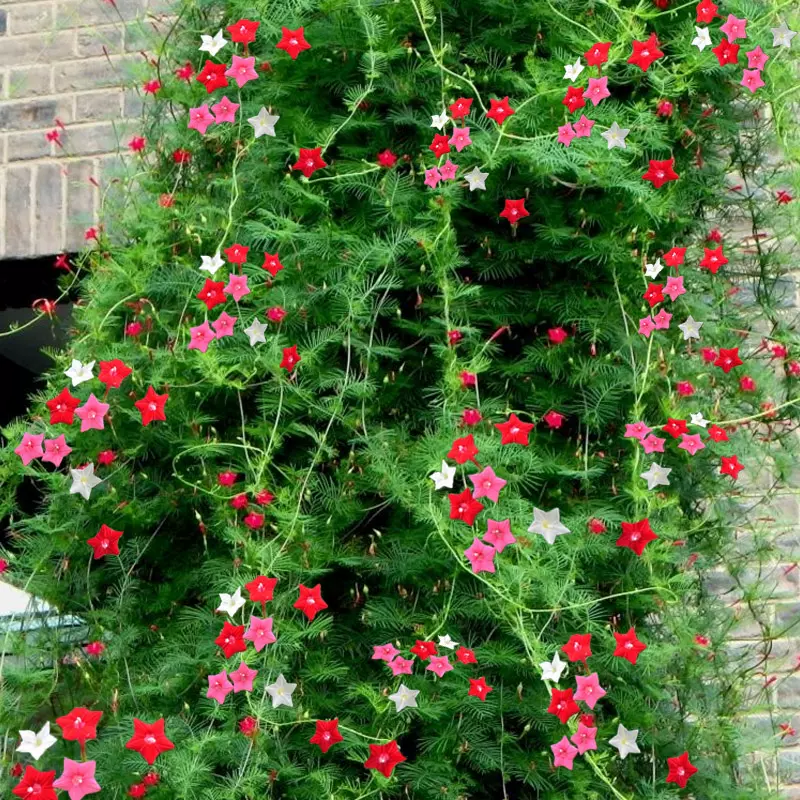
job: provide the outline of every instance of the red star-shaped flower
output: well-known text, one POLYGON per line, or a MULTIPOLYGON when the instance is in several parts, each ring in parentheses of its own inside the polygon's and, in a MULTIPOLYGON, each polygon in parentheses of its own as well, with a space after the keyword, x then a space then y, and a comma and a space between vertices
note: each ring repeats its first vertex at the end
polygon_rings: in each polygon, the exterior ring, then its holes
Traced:
POLYGON ((671 181, 678 180, 679 176, 674 170, 674 157, 666 160, 650 160, 648 169, 642 177, 643 179, 651 182, 656 189, 660 188, 666 183, 671 181))
POLYGON ((621 522, 622 534, 617 540, 616 545, 620 547, 625 547, 629 548, 635 552, 637 556, 641 556, 646 545, 659 537, 651 530, 649 519, 644 519, 633 523, 621 522))
POLYGON ((222 650, 226 658, 231 658, 234 654, 246 651, 246 643, 244 639, 245 626, 240 626, 234 625, 228 621, 224 621, 222 630, 218 636, 214 641, 222 650))
POLYGON ((585 662, 592 655, 591 648, 591 634, 573 634, 566 644, 560 648, 567 656, 570 662, 581 661, 585 662))
POLYGON ((160 753, 174 749, 174 745, 165 734, 165 722, 162 718, 151 724, 146 723, 134 717, 134 733, 132 737, 126 744, 125 748, 138 752, 148 764, 152 765, 160 753))
POLYGON ((113 388, 119 388, 122 382, 133 370, 118 359, 114 359, 109 361, 99 361, 100 369, 98 379, 107 386, 108 389, 113 388))
POLYGON ((509 104, 509 97, 505 96, 501 101, 493 98, 490 99, 491 108, 485 115, 493 120, 500 126, 509 117, 515 113, 509 104))
POLYGON ((632 41, 633 52, 627 62, 638 66, 645 72, 655 60, 664 56, 664 52, 660 51, 657 37, 655 33, 651 33, 647 41, 643 42, 637 41, 632 41))
POLYGON ((721 461, 720 474, 729 476, 736 480, 740 471, 744 469, 744 465, 739 462, 737 456, 734 455, 730 457, 722 456, 721 461))
POLYGON ((579 87, 569 86, 566 94, 561 103, 566 106, 571 114, 577 110, 585 106, 586 102, 584 98, 584 87, 579 87))
POLYGON ((615 632, 613 634, 616 641, 616 646, 613 655, 628 660, 631 664, 635 665, 641 652, 647 649, 647 645, 642 642, 637 638, 634 627, 631 627, 628 632, 624 634, 615 632))
POLYGON ((124 532, 115 530, 104 524, 102 524, 97 534, 87 540, 87 544, 94 549, 93 559, 97 560, 107 555, 119 555, 120 551, 118 545, 119 540, 124 532))
POLYGON ((463 464, 469 461, 473 461, 478 452, 478 449, 474 442, 473 434, 468 434, 467 436, 455 439, 447 456, 455 461, 459 464, 463 464))
POLYGON ((681 419, 681 420, 669 418, 667 424, 662 427, 663 430, 674 438, 680 438, 681 434, 688 433, 688 429, 686 421, 681 419))
POLYGON ((445 135, 436 134, 428 149, 432 151, 438 158, 450 151, 449 137, 445 135))
POLYGON ((584 57, 589 66, 598 66, 608 61, 608 52, 612 42, 602 42, 595 44, 584 53, 584 57))
POLYGON ((57 800, 57 794, 52 785, 55 778, 55 771, 39 771, 30 765, 26 765, 24 774, 20 782, 12 789, 12 793, 23 800, 57 800))
POLYGON ((70 425, 74 422, 74 411, 81 403, 80 399, 76 398, 70 394, 69 390, 65 387, 56 397, 47 401, 46 405, 50 412, 50 425, 62 423, 70 425))
POLYGON ((568 688, 564 690, 560 690, 554 687, 551 693, 551 701, 546 712, 558 717, 562 724, 566 724, 570 718, 579 712, 579 708, 573 697, 573 688, 568 688))
POLYGON ((513 412, 506 423, 496 423, 495 426, 501 433, 501 445, 514 444, 519 444, 527 447, 529 443, 529 433, 535 427, 534 424, 521 421, 513 412))
POLYGON ((208 59, 203 69, 197 76, 196 80, 202 83, 205 87, 209 95, 218 88, 226 87, 228 84, 228 79, 225 74, 227 67, 225 64, 217 64, 208 59))
POLYGON ((244 264, 247 260, 249 250, 249 246, 245 246, 234 242, 230 247, 223 249, 228 262, 235 265, 239 265, 244 264))
POLYGON ((507 219, 511 225, 518 223, 520 219, 529 216, 529 212, 525 208, 525 199, 515 200, 506 199, 504 209, 499 216, 507 219))
POLYGON ((472 101, 473 100, 461 97, 449 106, 451 116, 454 120, 461 119, 467 116, 470 112, 472 101))
POLYGON ((715 361, 713 362, 715 366, 719 366, 726 374, 736 367, 743 363, 738 354, 738 347, 728 349, 720 348, 718 355, 715 361))
POLYGON ((57 718, 56 723, 61 727, 63 739, 69 741, 78 741, 84 746, 87 740, 94 740, 97 736, 97 726, 104 713, 100 711, 94 711, 81 707, 73 709, 66 715, 57 718))
POLYGON ((300 170, 307 179, 318 169, 324 168, 328 166, 321 156, 322 147, 308 149, 300 147, 298 160, 292 167, 293 170, 300 170))
POLYGON ((726 431, 722 428, 716 425, 711 425, 708 429, 709 436, 713 441, 717 442, 728 441, 729 439, 726 431))
POLYGON ((674 247, 664 254, 663 259, 668 266, 676 268, 684 263, 684 259, 687 248, 674 247))
POLYGON ((152 386, 149 386, 143 398, 134 403, 135 407, 140 411, 142 419, 142 425, 146 426, 155 421, 166 421, 165 410, 165 405, 170 396, 166 392, 162 395, 157 394, 152 386))
POLYGON ((389 168, 393 167, 397 160, 397 156, 389 149, 386 149, 378 154, 378 165, 389 168))
POLYGON ((282 359, 279 366, 280 368, 284 368, 291 373, 296 365, 298 363, 302 360, 297 350, 297 345, 292 346, 283 349, 282 359))
POLYGON ((690 777, 698 771, 696 767, 689 760, 688 752, 684 752, 681 756, 667 759, 669 771, 666 781, 668 783, 674 783, 684 789, 690 777))
POLYGON ((483 504, 473 498, 471 490, 467 488, 458 494, 449 494, 448 496, 450 503, 450 519, 462 521, 470 526, 474 524, 475 517, 484 509, 483 504))
POLYGON ((260 24, 258 21, 253 21, 242 19, 227 27, 233 42, 247 44, 255 41, 256 36, 256 32, 260 24))
POLYGON ((467 694, 478 698, 484 703, 488 694, 494 688, 486 684, 485 678, 483 676, 477 679, 469 679, 470 687, 467 694))
POLYGON ((387 778, 391 777, 394 768, 400 763, 406 761, 399 749, 396 741, 392 740, 386 744, 379 745, 373 744, 369 744, 370 752, 369 758, 364 762, 364 766, 369 769, 374 769, 378 771, 387 778))
POLYGON ((225 302, 226 298, 223 290, 225 285, 224 281, 216 282, 207 277, 203 286, 196 296, 200 300, 205 304, 208 310, 212 310, 217 305, 225 302))
POLYGON ((438 654, 435 643, 431 641, 416 640, 416 642, 414 646, 410 648, 410 652, 418 656, 423 661, 428 660, 430 657, 438 654))
POLYGON ((721 67, 722 66, 738 63, 739 45, 734 43, 730 43, 727 39, 722 39, 720 42, 712 51, 716 56, 721 67))
POLYGON ((477 660, 473 650, 470 649, 463 646, 461 646, 455 651, 455 655, 459 662, 465 664, 472 664, 477 663, 477 660))
POLYGON ((343 738, 338 728, 338 718, 331 720, 317 720, 314 735, 309 739, 310 743, 317 744, 323 753, 327 753, 330 748, 335 744, 342 741, 343 738))
POLYGON ((728 263, 728 259, 724 255, 722 244, 719 248, 704 248, 704 257, 699 263, 700 267, 709 269, 712 274, 716 274, 720 267, 728 263))
POLYGON ((319 583, 311 589, 301 584, 299 587, 299 598, 292 606, 302 611, 310 621, 313 621, 317 613, 329 607, 321 595, 321 586, 319 583))
POLYGON ((649 304, 651 308, 664 300, 663 285, 659 284, 649 283, 648 287, 643 297, 649 304))
POLYGON ((278 578, 270 578, 263 576, 258 576, 251 581, 245 584, 245 588, 249 592, 250 600, 254 602, 262 602, 272 601, 273 597, 274 589, 278 581, 278 578))
POLYGON ((264 261, 262 268, 268 271, 274 279, 278 272, 284 269, 284 265, 282 264, 278 253, 272 254, 264 252, 264 261))
POLYGON ((718 6, 710 0, 703 0, 696 6, 696 21, 707 24, 712 22, 717 14, 718 6))
POLYGON ((297 58, 300 52, 310 49, 311 45, 307 43, 304 37, 304 29, 302 26, 294 31, 282 26, 282 37, 276 48, 281 49, 288 53, 293 60, 297 58))

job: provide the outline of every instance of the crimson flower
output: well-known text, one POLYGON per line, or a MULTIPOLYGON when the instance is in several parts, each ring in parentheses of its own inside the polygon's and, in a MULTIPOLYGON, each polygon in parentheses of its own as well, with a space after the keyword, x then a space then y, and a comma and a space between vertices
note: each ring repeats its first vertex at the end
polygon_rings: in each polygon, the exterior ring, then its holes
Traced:
POLYGON ((567 656, 570 662, 581 661, 585 662, 592 655, 591 648, 591 634, 573 634, 566 644, 560 648, 567 656))
POLYGON ((788 192, 784 190, 777 190, 776 193, 776 200, 778 204, 786 204, 790 203, 793 199, 792 195, 788 192))
POLYGON ((132 798, 141 798, 145 796, 147 792, 147 786, 143 782, 141 783, 132 784, 127 791, 127 795, 132 798))
POLYGON ((364 762, 364 766, 369 769, 375 769, 387 778, 391 777, 394 768, 400 763, 407 760, 400 751, 396 742, 393 740, 385 744, 379 745, 373 744, 369 744, 370 752, 369 758, 364 762))
POLYGON ((462 424, 466 426, 475 426, 482 420, 482 416, 477 409, 465 408, 462 413, 462 424))
POLYGON ((154 95, 161 89, 161 84, 156 78, 147 82, 143 86, 143 91, 146 93, 150 93, 154 95))
POLYGON ((267 490, 262 488, 256 495, 254 499, 257 504, 262 506, 271 504, 275 498, 274 495, 267 490))
POLYGON ((606 532, 606 527, 605 523, 601 520, 597 518, 592 518, 588 521, 587 526, 590 532, 594 534, 601 534, 606 532))
POLYGON ((245 584, 245 588, 249 593, 251 602, 262 602, 272 601, 275 587, 278 581, 278 578, 270 578, 263 576, 258 576, 251 581, 245 584))
POLYGON ((322 147, 308 149, 300 147, 298 160, 292 167, 293 170, 300 170, 307 179, 318 169, 324 168, 328 166, 321 156, 322 147))
POLYGON ((710 0, 703 0, 696 6, 696 21, 703 23, 711 23, 717 14, 718 6, 710 0))
POLYGON ((129 149, 133 152, 139 152, 143 151, 146 145, 146 138, 139 136, 135 136, 128 142, 129 149))
POLYGON ((256 32, 260 24, 258 21, 252 21, 244 19, 240 19, 239 21, 227 27, 229 33, 233 42, 247 44, 255 41, 256 36, 256 32))
POLYGON ((529 213, 524 206, 525 199, 515 200, 506 199, 504 209, 499 216, 507 219, 511 225, 518 223, 520 219, 529 216, 529 213))
POLYGON ((632 41, 633 53, 629 58, 628 63, 635 64, 645 71, 651 66, 654 61, 664 56, 664 53, 658 49, 659 42, 655 33, 651 33, 646 42, 632 41))
POLYGON ((397 160, 397 156, 389 149, 387 149, 378 154, 378 165, 389 168, 393 167, 397 160))
POLYGON ((222 630, 218 636, 214 641, 223 651, 225 657, 229 659, 235 654, 246 650, 246 644, 244 638, 245 626, 238 626, 234 625, 228 621, 224 621, 222 630))
POLYGON ((729 437, 724 429, 716 425, 712 424, 708 429, 709 436, 713 441, 717 442, 724 441, 728 441, 729 437))
POLYGON ((116 453, 112 450, 105 450, 98 453, 97 460, 98 464, 103 465, 107 465, 112 464, 116 457, 116 453))
POLYGON ((56 792, 52 785, 55 778, 55 771, 40 771, 27 764, 22 780, 12 789, 12 793, 18 797, 27 800, 57 800, 56 792))
POLYGON ((739 381, 740 389, 745 392, 752 392, 756 390, 756 384, 753 378, 749 376, 742 376, 739 381))
POLYGON ((249 250, 249 246, 245 246, 237 243, 235 243, 224 250, 225 255, 228 262, 235 265, 240 265, 246 263, 249 250))
POLYGON ((97 725, 102 717, 104 712, 90 710, 83 707, 77 707, 67 714, 56 719, 56 723, 61 727, 63 739, 69 741, 79 741, 83 747, 87 741, 97 738, 97 725))
POLYGON ((560 428, 566 416, 550 409, 542 418, 551 430, 560 428))
POLYGON ((174 163, 181 164, 189 163, 192 156, 190 152, 182 148, 179 148, 174 151, 172 155, 174 163))
POLYGON ((300 52, 311 48, 304 37, 304 29, 302 26, 294 31, 282 26, 282 38, 276 46, 277 49, 281 49, 288 53, 293 60, 297 58, 300 52))
POLYGON ((228 79, 225 74, 227 67, 225 64, 216 64, 210 60, 206 60, 203 70, 197 75, 196 80, 204 85, 208 94, 213 93, 216 89, 228 86, 228 79))
POLYGON ((728 263, 728 259, 724 255, 722 244, 717 248, 704 248, 704 257, 699 263, 700 267, 709 269, 712 274, 716 274, 720 267, 728 263))
POLYGON ((297 351, 297 346, 295 345, 283 349, 283 355, 279 367, 284 368, 289 372, 292 372, 296 364, 302 360, 297 351))
POLYGON ((313 621, 318 612, 328 608, 327 604, 323 599, 321 595, 321 587, 319 583, 311 589, 301 584, 299 587, 299 598, 293 605, 293 607, 303 611, 309 621, 313 621))
POLYGON ((343 738, 338 728, 338 718, 331 720, 317 720, 314 735, 309 739, 310 743, 317 744, 323 753, 327 753, 330 748, 335 744, 342 741, 343 738))
POLYGON ((70 425, 74 422, 74 412, 81 402, 79 398, 73 397, 66 386, 56 397, 47 401, 46 405, 50 412, 50 425, 62 423, 70 425))
POLYGON ((151 724, 146 723, 134 717, 134 733, 132 738, 126 743, 125 747, 140 753, 147 763, 152 765, 160 753, 174 749, 174 745, 165 734, 165 722, 162 718, 151 724))
POLYGON ((584 87, 579 87, 569 86, 566 94, 561 103, 566 106, 571 114, 572 113, 586 105, 584 97, 584 87))
POLYGON ((478 698, 484 703, 489 692, 493 691, 493 687, 487 685, 485 678, 482 676, 477 679, 469 679, 470 686, 467 694, 478 698))
POLYGON ((152 386, 149 386, 147 391, 142 399, 138 400, 134 403, 135 407, 140 411, 142 419, 142 425, 146 426, 155 421, 166 421, 165 410, 165 405, 169 398, 167 393, 160 395, 156 393, 152 386))
POLYGON ((462 387, 464 389, 476 386, 477 382, 477 374, 469 372, 465 370, 461 372, 459 376, 462 387))
POLYGON ((484 508, 483 504, 474 499, 470 489, 465 488, 460 494, 448 494, 450 505, 450 519, 459 520, 470 526, 474 524, 475 518, 484 508))
POLYGON ((666 264, 669 266, 676 268, 684 263, 684 259, 687 248, 676 247, 672 247, 663 257, 666 264))
POLYGON ((88 655, 96 657, 100 657, 106 648, 105 644, 99 641, 89 642, 85 647, 85 650, 88 655))
POLYGON ((667 424, 662 427, 662 430, 677 439, 683 434, 688 432, 687 424, 685 420, 680 420, 669 418, 667 424))
POLYGON ((663 285, 659 284, 649 283, 646 291, 643 296, 643 297, 649 304, 651 308, 664 300, 663 285))
POLYGON ((455 345, 463 339, 463 334, 458 330, 451 330, 447 332, 448 340, 450 345, 455 345))
POLYGON ((502 125, 503 122, 516 112, 509 106, 509 99, 506 95, 502 100, 490 99, 490 110, 486 112, 486 116, 494 120, 498 125, 502 125))
POLYGON ((240 510, 244 508, 248 505, 248 499, 246 493, 240 493, 232 498, 229 505, 235 509, 240 510))
POLYGON ((674 170, 674 157, 666 160, 650 160, 648 169, 642 177, 643 179, 651 182, 656 189, 660 188, 666 183, 671 181, 678 180, 679 176, 674 170))
POLYGON ((459 662, 465 664, 470 664, 477 663, 477 660, 473 650, 470 649, 463 646, 461 646, 455 651, 455 655, 459 662))
POLYGON ((184 66, 176 69, 175 74, 180 80, 190 81, 194 74, 194 70, 191 62, 187 62, 184 66))
POLYGON ((54 264, 54 268, 59 269, 63 269, 71 272, 67 253, 61 253, 56 256, 56 260, 54 264))
POLYGON ((438 158, 450 151, 449 137, 447 135, 435 134, 433 140, 428 149, 434 153, 438 158))
POLYGON ((257 530, 263 526, 265 519, 265 515, 255 512, 250 512, 244 517, 243 521, 245 525, 252 530, 257 530))
POLYGON ((721 461, 720 474, 725 475, 729 475, 734 480, 736 480, 740 471, 744 469, 744 465, 739 462, 737 456, 734 455, 730 457, 722 456, 721 461))
POLYGON ((109 388, 119 388, 122 382, 133 370, 117 358, 109 361, 99 361, 100 370, 97 378, 109 388))
POLYGON ((656 116, 671 117, 674 109, 673 103, 667 100, 662 100, 657 104, 656 116))
POLYGON ((258 722, 253 716, 248 716, 239 721, 239 729, 242 734, 249 737, 254 735, 258 729, 258 722))
POLYGON ((435 643, 431 641, 416 640, 416 642, 414 646, 410 648, 410 652, 418 656, 423 661, 428 660, 430 657, 438 654, 435 643))
POLYGON ((264 261, 262 268, 266 270, 274 277, 284 268, 280 260, 279 254, 277 252, 274 254, 264 253, 264 261))
POLYGON ((722 39, 717 47, 711 49, 716 56, 720 65, 721 66, 738 63, 739 44, 731 43, 726 39, 722 39))
POLYGON ((478 452, 478 449, 474 442, 474 438, 472 434, 468 434, 467 436, 455 439, 446 457, 454 460, 459 464, 463 464, 469 461, 473 461, 478 452))
POLYGON ((651 530, 649 519, 646 518, 634 523, 621 522, 622 534, 617 540, 616 545, 620 547, 627 547, 634 551, 637 556, 641 556, 646 545, 659 537, 651 530))
POLYGON ((578 714, 580 710, 573 698, 573 689, 569 688, 562 690, 553 687, 551 693, 551 701, 546 712, 558 717, 562 724, 566 724, 573 715, 578 714))
POLYGON ((738 354, 738 347, 728 349, 720 348, 719 353, 714 363, 715 366, 721 367, 726 374, 736 367, 743 363, 738 354))
POLYGON ((696 767, 689 760, 688 752, 685 752, 680 756, 667 759, 669 772, 665 782, 670 783, 675 783, 681 788, 685 788, 690 777, 698 771, 696 767))
POLYGON ((560 344, 564 342, 568 337, 567 332, 561 327, 554 328, 548 329, 548 337, 552 344, 560 344))
POLYGON ((116 531, 103 523, 96 535, 87 540, 87 544, 94 550, 94 560, 97 560, 107 555, 120 555, 118 542, 123 533, 122 531, 116 531))
POLYGON ((449 106, 450 113, 453 120, 462 119, 467 116, 470 112, 472 101, 471 97, 470 99, 461 97, 449 106))
POLYGON ((208 310, 212 310, 215 306, 226 302, 226 298, 223 291, 225 284, 223 281, 216 282, 207 277, 203 286, 196 296, 200 300, 205 304, 208 310))
POLYGON ((584 53, 584 57, 589 66, 599 66, 608 61, 608 52, 612 42, 605 42, 603 43, 596 43, 584 53))
POLYGON ((506 423, 497 423, 493 426, 501 432, 501 445, 518 444, 528 447, 529 441, 529 433, 535 427, 533 423, 527 423, 520 420, 513 412, 506 423))
POLYGON ((143 776, 143 782, 148 786, 153 786, 158 785, 160 779, 160 775, 156 772, 150 771, 143 776))
POLYGON ((624 634, 615 632, 613 634, 616 641, 616 646, 613 655, 628 660, 631 664, 635 665, 641 652, 647 649, 647 645, 642 642, 637 638, 634 627, 631 627, 628 632, 624 634))

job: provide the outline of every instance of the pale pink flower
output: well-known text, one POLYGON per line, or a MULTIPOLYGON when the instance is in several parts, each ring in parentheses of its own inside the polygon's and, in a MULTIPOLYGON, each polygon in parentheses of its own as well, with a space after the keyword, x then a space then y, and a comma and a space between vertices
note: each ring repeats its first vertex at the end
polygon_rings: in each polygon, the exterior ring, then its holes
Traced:
POLYGON ((700 450, 705 448, 705 446, 701 439, 700 434, 696 434, 692 435, 684 433, 685 434, 681 434, 681 442, 678 446, 679 449, 683 449, 693 455, 700 450))
POLYGON ((388 644, 373 646, 374 651, 372 658, 374 660, 384 660, 388 663, 392 661, 400 652, 392 643, 386 643, 388 644))
POLYGON ((232 682, 234 693, 241 691, 253 691, 253 682, 257 675, 258 671, 249 667, 246 663, 242 661, 237 669, 233 672, 229 673, 229 677, 232 682))
POLYGON ((475 499, 486 497, 496 503, 499 501, 499 493, 506 484, 507 481, 497 476, 491 466, 487 466, 481 472, 474 474, 470 474, 469 478, 475 487, 474 496, 475 499))
POLYGON ((558 127, 558 134, 557 141, 567 147, 569 147, 573 138, 575 138, 577 134, 573 128, 571 123, 567 122, 566 124, 558 127))
POLYGON ((640 319, 639 324, 639 333, 643 335, 648 339, 650 335, 655 329, 655 324, 651 316, 640 319))
POLYGON ((238 318, 230 315, 226 312, 222 312, 218 318, 218 319, 211 323, 216 334, 216 338, 222 338, 228 336, 232 336, 234 331, 234 326, 238 318))
POLYGON ((44 434, 35 435, 25 431, 21 442, 14 451, 22 460, 24 465, 28 465, 31 461, 44 455, 42 445, 44 438, 44 434))
POLYGON ((45 440, 44 445, 45 453, 42 460, 53 464, 58 468, 63 460, 72 450, 66 443, 65 436, 62 434, 55 439, 45 440))
POLYGON ((744 54, 748 57, 748 68, 758 70, 762 70, 770 56, 764 53, 760 46, 757 46, 754 50, 748 51, 744 54))
POLYGON ((431 656, 428 664, 426 667, 426 671, 432 671, 441 679, 445 673, 451 671, 453 668, 449 661, 448 657, 446 656, 431 656))
POLYGON ((276 642, 276 637, 272 631, 273 621, 271 617, 264 619, 251 615, 249 627, 245 633, 243 638, 253 642, 257 652, 263 650, 267 645, 276 642))
POLYGON ((651 434, 641 440, 645 453, 648 454, 655 452, 664 453, 664 445, 666 440, 651 434))
POLYGON ((202 106, 194 108, 190 108, 189 113, 189 119, 188 128, 197 130, 201 135, 205 135, 208 127, 216 122, 214 117, 210 112, 207 104, 203 104, 202 106))
POLYGON ((214 119, 217 124, 225 122, 235 123, 235 112, 239 109, 240 105, 231 101, 225 96, 210 108, 214 115, 214 119))
POLYGON ((100 792, 101 788, 95 778, 96 761, 91 760, 80 763, 64 757, 63 771, 61 776, 52 783, 54 787, 65 790, 69 796, 70 800, 80 800, 87 795, 100 792))
POLYGON ((220 673, 208 676, 208 685, 207 698, 216 700, 219 704, 223 704, 227 696, 234 689, 233 685, 229 680, 225 669, 223 669, 220 673))
POLYGON ((457 152, 461 152, 464 148, 472 143, 470 136, 470 127, 465 127, 463 128, 454 128, 451 138, 449 140, 449 144, 453 145, 457 152))
POLYGON ((743 77, 740 84, 751 91, 752 94, 759 88, 765 86, 765 84, 761 77, 761 73, 760 70, 743 69, 743 77))
POLYGON ((389 666, 394 676, 397 676, 403 674, 412 674, 413 660, 403 658, 402 656, 398 656, 389 662, 389 666))
POLYGON ((238 275, 232 272, 229 276, 229 283, 223 288, 223 292, 233 297, 236 302, 251 292, 247 283, 248 279, 248 275, 238 275))
POLYGON ((607 87, 608 77, 599 78, 590 78, 588 82, 588 87, 583 96, 591 100, 594 106, 597 106, 600 101, 610 96, 610 92, 607 87))
POLYGON ((565 735, 561 740, 555 744, 551 745, 551 750, 554 755, 554 767, 564 767, 569 770, 573 770, 573 762, 575 757, 578 753, 578 749, 571 744, 565 735))
POLYGON ((672 301, 676 301, 678 297, 686 293, 683 276, 670 276, 667 279, 663 292, 665 295, 669 296, 672 301))
POLYGON ((254 68, 255 61, 255 57, 244 58, 233 54, 231 67, 225 73, 226 76, 233 78, 240 89, 248 82, 257 79, 258 76, 254 68))
POLYGON ((448 158, 444 165, 440 166, 439 169, 440 175, 443 180, 454 180, 459 166, 455 164, 448 158))
POLYGON ((217 337, 209 325, 207 320, 201 325, 190 328, 191 339, 187 349, 196 349, 204 353, 206 352, 210 343, 217 337))
POLYGON ((725 23, 720 26, 720 30, 725 34, 729 42, 733 42, 739 38, 746 38, 746 28, 747 19, 739 19, 730 13, 725 23))
POLYGON ((579 754, 582 755, 589 750, 597 750, 596 740, 597 728, 584 725, 582 722, 579 722, 577 731, 570 737, 573 744, 577 747, 579 754))
POLYGON ((510 544, 516 543, 516 539, 513 535, 510 528, 510 520, 496 521, 489 518, 487 532, 483 535, 484 540, 494 547, 497 553, 500 553, 510 544))
POLYGON ((583 113, 579 120, 573 124, 574 130, 577 137, 589 137, 591 133, 592 128, 596 121, 587 118, 583 113))
POLYGON ((432 188, 436 187, 441 179, 441 175, 438 168, 434 167, 429 169, 425 170, 425 177, 424 184, 432 188))
POLYGON ((626 428, 624 436, 626 438, 633 438, 641 440, 649 434, 653 430, 642 421, 641 421, 630 424, 626 424, 626 428))
POLYGON ((655 329, 660 330, 668 329, 669 328, 672 315, 662 309, 655 315, 654 320, 655 329))
POLYGON ((464 554, 470 562, 473 572, 477 574, 483 571, 495 573, 494 557, 497 551, 492 547, 483 543, 479 539, 474 538, 473 542, 464 552, 464 554))
POLYGON ((595 672, 587 676, 576 676, 577 690, 574 695, 574 699, 582 701, 588 705, 590 709, 594 709, 596 702, 604 696, 606 692, 599 684, 598 674, 595 672))
POLYGON ((104 417, 109 408, 109 404, 103 403, 96 398, 92 392, 84 405, 76 409, 75 413, 81 420, 81 433, 91 429, 104 430, 104 417))

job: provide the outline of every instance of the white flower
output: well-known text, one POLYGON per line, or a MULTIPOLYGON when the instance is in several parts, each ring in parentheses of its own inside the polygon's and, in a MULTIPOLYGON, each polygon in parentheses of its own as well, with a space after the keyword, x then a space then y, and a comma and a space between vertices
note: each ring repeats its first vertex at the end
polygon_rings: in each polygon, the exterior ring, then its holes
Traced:
POLYGON ((464 177, 467 181, 471 192, 477 189, 486 190, 485 181, 489 174, 488 172, 482 172, 476 165, 470 172, 465 174, 464 177))
POLYGON ((693 317, 690 314, 685 321, 677 326, 683 333, 684 341, 694 338, 695 339, 700 339, 700 328, 704 323, 695 321, 693 317))
POLYGON ((541 679, 544 681, 550 681, 556 683, 560 680, 562 674, 566 667, 566 663, 561 660, 557 651, 552 661, 553 662, 541 662, 539 665, 542 670, 542 674, 541 679))
POLYGON ((265 687, 272 699, 272 707, 275 708, 284 705, 289 707, 293 707, 292 694, 296 688, 297 684, 287 682, 282 674, 279 674, 278 679, 272 684, 265 687))
POLYGON ((710 47, 712 43, 710 38, 710 34, 708 28, 706 28, 695 26, 697 36, 693 39, 691 44, 697 47, 702 52, 707 46, 710 47))
POLYGON ((77 386, 84 382, 91 380, 94 377, 92 372, 95 365, 95 360, 83 365, 78 359, 73 359, 71 367, 64 372, 67 377, 71 378, 73 387, 77 386))
POLYGON ((411 690, 402 683, 395 694, 389 695, 389 699, 395 703, 397 713, 401 712, 405 708, 417 708, 416 698, 420 690, 411 690))
POLYGON ((436 491, 444 488, 453 488, 453 484, 456 468, 447 464, 446 460, 442 460, 442 467, 440 472, 434 472, 428 477, 434 481, 436 491))
POLYGON ((660 258, 657 258, 655 262, 651 264, 646 264, 645 273, 646 277, 653 279, 657 278, 657 277, 663 269, 663 266, 660 261, 660 258))
POLYGON ((537 533, 543 536, 548 544, 554 544, 556 537, 570 532, 570 530, 560 522, 560 509, 556 508, 549 511, 544 511, 534 507, 534 514, 533 521, 527 530, 531 533, 537 533))
POLYGON ((274 127, 281 117, 269 114, 266 108, 262 107, 257 115, 246 120, 253 126, 256 140, 265 134, 272 137, 276 136, 274 127))
POLYGON ((640 477, 646 480, 648 485, 648 490, 653 490, 656 486, 663 485, 670 485, 668 477, 672 469, 662 467, 654 462, 647 471, 640 474, 640 477))
POLYGON ((90 500, 91 490, 104 481, 94 476, 94 464, 90 463, 85 467, 81 469, 70 469, 71 476, 73 482, 69 492, 71 494, 80 493, 86 500, 90 500))
POLYGON ((208 272, 212 277, 225 263, 221 257, 219 249, 214 256, 201 255, 201 263, 200 270, 208 272))
POLYGON ((450 119, 447 116, 445 109, 440 115, 433 115, 431 118, 432 122, 430 127, 433 127, 442 130, 446 126, 450 119))
POLYGON ((637 754, 641 753, 636 743, 638 735, 638 729, 631 730, 627 730, 622 724, 618 724, 618 730, 616 735, 609 740, 609 744, 618 749, 621 760, 625 758, 632 753, 637 754))
POLYGON ((44 723, 40 731, 36 732, 29 730, 21 730, 20 734, 22 742, 17 748, 17 752, 30 754, 34 760, 38 760, 52 745, 56 743, 56 738, 50 734, 50 721, 44 723))
POLYGON ((608 148, 609 150, 615 147, 626 149, 626 144, 625 140, 628 134, 630 129, 621 128, 615 120, 609 129, 601 133, 601 136, 605 138, 608 144, 608 148))
POLYGON ((574 82, 579 76, 584 69, 579 56, 573 64, 568 64, 564 66, 565 72, 564 79, 574 82))
POLYGON ((243 330, 248 336, 250 340, 250 345, 254 346, 258 343, 265 343, 266 341, 264 334, 267 328, 267 325, 256 318, 255 317, 251 324, 243 330))
POLYGON ((798 33, 789 29, 785 20, 783 20, 778 28, 772 28, 770 29, 773 35, 773 46, 790 47, 792 40, 798 33))
POLYGON ((704 428, 706 427, 709 421, 703 417, 702 412, 691 413, 691 425, 697 425, 704 428))
POLYGON ((245 601, 241 594, 241 588, 237 588, 233 595, 222 593, 219 594, 220 600, 220 605, 216 610, 220 612, 224 612, 233 617, 245 603, 245 601))
POLYGON ((208 52, 211 57, 215 56, 228 42, 224 39, 222 30, 220 29, 213 37, 206 35, 201 35, 201 40, 202 42, 199 48, 200 51, 208 52))
POLYGON ((448 633, 448 635, 440 636, 438 638, 438 644, 442 647, 453 650, 458 644, 458 642, 454 642, 448 633))

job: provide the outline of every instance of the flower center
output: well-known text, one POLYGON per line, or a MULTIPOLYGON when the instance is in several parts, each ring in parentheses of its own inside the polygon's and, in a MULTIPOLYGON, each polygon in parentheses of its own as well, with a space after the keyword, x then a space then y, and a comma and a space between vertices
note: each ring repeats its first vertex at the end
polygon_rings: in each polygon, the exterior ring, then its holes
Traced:
POLYGON ((144 737, 144 739, 145 743, 149 745, 153 745, 157 742, 156 741, 155 737, 151 734, 150 734, 144 737))

